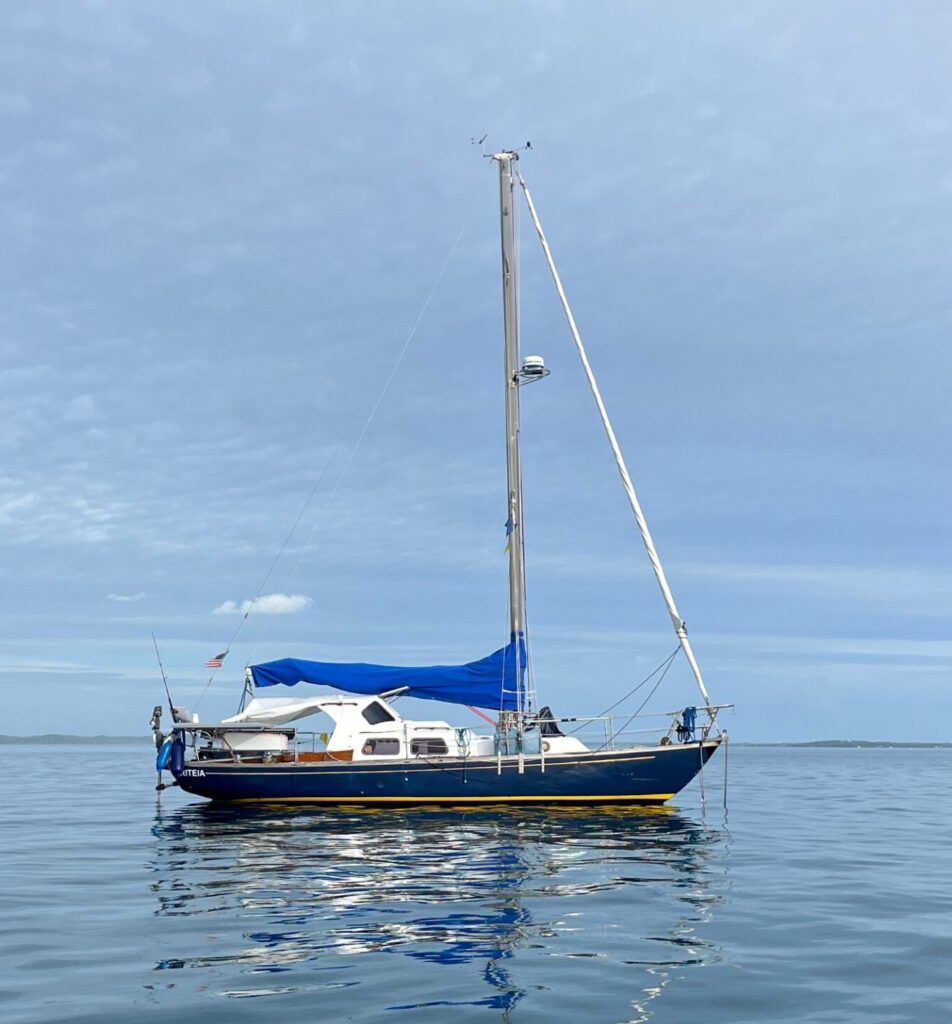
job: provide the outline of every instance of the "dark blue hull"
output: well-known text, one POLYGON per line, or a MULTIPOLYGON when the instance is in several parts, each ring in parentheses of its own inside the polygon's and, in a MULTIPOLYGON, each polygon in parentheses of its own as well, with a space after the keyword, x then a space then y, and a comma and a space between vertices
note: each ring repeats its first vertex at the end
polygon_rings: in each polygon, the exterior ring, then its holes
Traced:
POLYGON ((183 790, 213 800, 378 805, 497 803, 625 803, 658 804, 670 799, 692 780, 720 743, 713 741, 622 751, 605 751, 549 757, 526 757, 522 773, 515 758, 504 758, 500 766, 495 759, 401 761, 389 764, 369 761, 271 764, 190 760, 174 775, 183 790))

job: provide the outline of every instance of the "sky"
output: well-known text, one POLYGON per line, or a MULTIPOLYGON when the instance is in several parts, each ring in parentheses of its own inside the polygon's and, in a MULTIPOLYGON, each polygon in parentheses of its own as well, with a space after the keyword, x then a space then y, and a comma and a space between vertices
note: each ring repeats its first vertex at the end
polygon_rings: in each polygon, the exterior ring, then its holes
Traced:
MULTIPOLYGON (((952 159, 952 11, 945 3, 755 2, 706 3, 426 2, 9 3, 0 16, 0 274, 0 733, 142 734, 162 693, 150 634, 155 631, 176 700, 212 720, 235 711, 245 664, 284 656, 404 664, 468 662, 502 646, 507 637, 502 347, 496 169, 482 151, 533 144, 520 159, 713 700, 737 705, 723 722, 739 741, 851 738, 945 741, 952 708, 952 528, 950 524, 952 159), (204 661, 223 650, 259 587, 263 595, 210 688, 204 661)), ((522 393, 528 599, 534 685, 557 714, 597 714, 651 672, 676 645, 539 249, 522 217, 522 351, 544 355, 552 376, 522 393)), ((679 658, 648 708, 661 711, 697 702, 689 671, 679 658)), ((406 703, 403 711, 477 725, 466 710, 406 703)))

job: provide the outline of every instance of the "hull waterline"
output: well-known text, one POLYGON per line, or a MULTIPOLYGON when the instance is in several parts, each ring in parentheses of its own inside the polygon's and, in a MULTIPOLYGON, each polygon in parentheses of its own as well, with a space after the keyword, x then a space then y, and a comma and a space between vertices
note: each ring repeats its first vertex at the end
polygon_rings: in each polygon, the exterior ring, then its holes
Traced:
POLYGON ((179 786, 187 792, 216 801, 370 805, 387 806, 513 803, 532 804, 661 804, 682 790, 698 773, 720 744, 717 739, 680 745, 546 757, 544 762, 537 756, 525 758, 521 773, 517 758, 452 760, 418 759, 389 764, 376 762, 324 763, 241 763, 201 760, 189 761, 175 775, 179 786))

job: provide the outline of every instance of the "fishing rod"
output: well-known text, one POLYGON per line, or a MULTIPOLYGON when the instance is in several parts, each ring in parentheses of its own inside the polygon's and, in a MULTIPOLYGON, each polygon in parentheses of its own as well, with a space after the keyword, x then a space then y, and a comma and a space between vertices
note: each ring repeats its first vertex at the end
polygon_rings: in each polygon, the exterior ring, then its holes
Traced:
POLYGON ((154 632, 151 633, 152 637, 158 664, 163 682, 168 701, 169 706, 173 721, 175 716, 175 711, 169 689, 167 677, 162 661, 154 632))
MULTIPOLYGON (((174 728, 164 740, 160 724, 162 710, 160 704, 154 708, 151 722, 156 749, 159 753, 156 761, 157 775, 156 793, 160 793, 165 789, 177 785, 177 780, 169 785, 162 782, 162 771, 168 762, 169 753, 166 749, 166 744, 171 743, 174 733, 174 728)), ((169 688, 168 681, 154 632, 152 632, 153 643, 159 668, 168 702, 173 724, 175 721, 175 710, 169 688)))

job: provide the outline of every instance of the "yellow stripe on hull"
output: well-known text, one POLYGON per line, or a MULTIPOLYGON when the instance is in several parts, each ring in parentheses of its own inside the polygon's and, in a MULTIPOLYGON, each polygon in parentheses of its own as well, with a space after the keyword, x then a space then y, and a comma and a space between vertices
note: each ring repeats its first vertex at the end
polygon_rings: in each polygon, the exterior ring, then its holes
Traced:
POLYGON ((310 797, 304 796, 231 798, 228 802, 285 803, 365 804, 380 803, 440 803, 445 804, 478 803, 492 804, 513 802, 522 803, 534 802, 541 803, 569 802, 573 803, 592 802, 618 802, 665 801, 674 797, 674 792, 665 794, 615 795, 551 796, 505 796, 415 797, 409 796, 387 797, 376 796, 358 797, 310 797))

